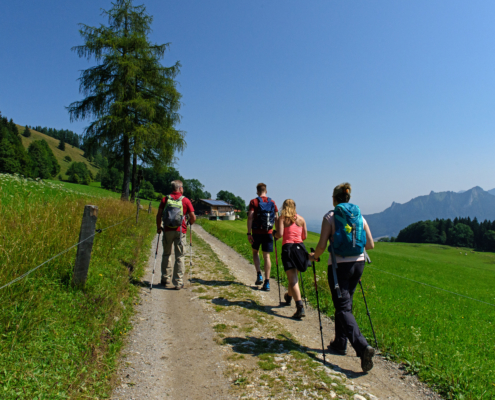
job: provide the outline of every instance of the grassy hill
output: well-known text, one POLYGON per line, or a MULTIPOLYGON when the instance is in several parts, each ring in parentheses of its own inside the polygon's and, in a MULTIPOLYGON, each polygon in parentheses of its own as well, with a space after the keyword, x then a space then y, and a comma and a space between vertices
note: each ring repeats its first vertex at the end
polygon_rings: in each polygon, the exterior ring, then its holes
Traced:
MULTIPOLYGON (((64 156, 70 156, 73 162, 84 162, 95 177, 99 169, 82 156, 84 154, 83 150, 76 148, 66 143, 65 151, 60 150, 57 148, 59 144, 59 140, 46 135, 40 132, 30 129, 32 135, 28 138, 21 135, 23 145, 27 149, 32 142, 36 140, 40 140, 44 139, 48 144, 52 150, 57 160, 61 167, 61 173, 64 179, 67 179, 66 173, 71 163, 64 160, 64 156)), ((22 133, 26 127, 17 125, 18 130, 22 133)))
MULTIPOLYGON (((439 245, 392 243, 376 243, 375 249, 369 252, 373 264, 366 266, 363 282, 380 349, 386 357, 402 363, 405 370, 418 376, 449 399, 495 399, 495 295, 493 289, 495 278, 495 254, 439 245)), ((211 221, 200 219, 197 223, 251 261, 251 248, 246 238, 246 221, 211 221)), ((331 317, 334 313, 327 278, 328 251, 316 265, 321 309, 331 317)), ((353 312, 363 333, 371 344, 375 344, 361 294, 358 288, 354 298, 353 312)), ((305 291, 310 303, 316 306, 312 270, 304 274, 305 291)), ((307 249, 316 246, 320 235, 310 232, 305 243, 307 249)), ((275 257, 272 252, 272 277, 276 277, 275 257)), ((281 268, 282 283, 288 284, 281 268)), ((277 245, 280 256, 281 244, 279 239, 277 245)))

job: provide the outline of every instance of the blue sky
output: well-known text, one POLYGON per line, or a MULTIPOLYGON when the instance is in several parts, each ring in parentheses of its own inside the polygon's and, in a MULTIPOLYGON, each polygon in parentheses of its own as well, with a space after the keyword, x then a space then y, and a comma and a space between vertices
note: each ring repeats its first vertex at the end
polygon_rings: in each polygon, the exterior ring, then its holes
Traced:
MULTIPOLYGON (((254 196, 256 183, 263 181, 268 185, 269 194, 280 204, 287 198, 294 198, 301 214, 310 220, 318 220, 331 206, 332 187, 347 180, 353 185, 353 200, 366 214, 382 211, 394 201, 402 203, 431 191, 462 190, 478 185, 487 190, 495 187, 494 129, 495 125, 495 3, 488 1, 377 1, 371 2, 359 1, 179 1, 148 0, 144 3, 154 18, 152 39, 159 43, 172 42, 163 63, 169 65, 180 59, 182 69, 178 79, 183 97, 181 129, 187 131, 188 148, 179 158, 177 167, 185 178, 198 178, 214 196, 220 190, 228 190, 248 200, 254 196)), ((64 107, 79 98, 77 78, 80 70, 91 65, 69 49, 81 43, 77 23, 95 25, 103 21, 99 8, 110 8, 110 2, 89 0, 82 2, 20 0, 3 4, 0 19, 0 112, 18 123, 71 129, 81 134, 87 122, 71 123, 64 107)))

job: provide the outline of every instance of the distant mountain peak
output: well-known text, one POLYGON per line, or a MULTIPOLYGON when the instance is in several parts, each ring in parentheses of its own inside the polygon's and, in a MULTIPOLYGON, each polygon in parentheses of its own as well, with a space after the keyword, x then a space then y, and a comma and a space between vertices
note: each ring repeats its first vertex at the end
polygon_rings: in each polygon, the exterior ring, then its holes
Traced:
POLYGON ((419 196, 405 203, 401 204, 393 202, 391 206, 382 212, 365 216, 371 229, 373 236, 396 236, 400 230, 415 222, 423 220, 446 219, 448 218, 453 219, 457 217, 475 217, 479 220, 495 220, 495 188, 488 192, 483 190, 480 186, 476 186, 461 193, 452 191, 436 192, 432 191, 427 195, 419 196))

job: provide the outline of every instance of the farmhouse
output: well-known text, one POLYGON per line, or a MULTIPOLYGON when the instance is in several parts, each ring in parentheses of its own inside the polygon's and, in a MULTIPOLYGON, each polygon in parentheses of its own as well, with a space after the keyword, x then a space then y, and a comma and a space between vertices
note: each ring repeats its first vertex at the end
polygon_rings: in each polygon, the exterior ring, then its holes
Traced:
POLYGON ((195 211, 200 215, 205 215, 216 216, 216 217, 232 215, 234 214, 234 206, 224 201, 220 200, 204 199, 200 199, 194 205, 195 211))

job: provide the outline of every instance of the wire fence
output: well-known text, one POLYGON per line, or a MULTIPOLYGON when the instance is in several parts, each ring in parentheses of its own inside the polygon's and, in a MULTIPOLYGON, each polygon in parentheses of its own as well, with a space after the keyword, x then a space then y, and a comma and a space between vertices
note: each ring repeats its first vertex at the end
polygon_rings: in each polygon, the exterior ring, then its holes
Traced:
POLYGON ((8 283, 0 287, 0 290, 4 289, 21 280, 37 270, 38 269, 49 262, 66 253, 75 247, 84 242, 92 238, 98 234, 123 223, 135 217, 134 215, 124 220, 112 225, 102 229, 97 229, 94 234, 91 235, 66 249, 35 267, 28 271, 22 275, 14 279, 8 283))

